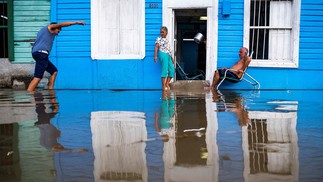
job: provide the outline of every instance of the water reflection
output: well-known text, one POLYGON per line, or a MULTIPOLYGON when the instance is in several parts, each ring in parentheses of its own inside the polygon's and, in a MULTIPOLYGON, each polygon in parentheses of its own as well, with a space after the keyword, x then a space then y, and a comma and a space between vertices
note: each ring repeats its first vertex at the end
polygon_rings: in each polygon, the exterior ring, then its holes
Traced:
POLYGON ((171 133, 174 132, 175 116, 175 102, 174 97, 171 93, 166 91, 162 91, 162 95, 161 99, 162 101, 160 111, 155 113, 155 128, 158 133, 161 137, 163 141, 167 142, 169 140, 169 136, 174 134, 171 133))
POLYGON ((56 91, 54 90, 48 90, 48 95, 43 96, 43 92, 34 92, 35 104, 35 110, 37 114, 37 121, 35 122, 35 126, 39 128, 40 134, 40 145, 49 150, 59 152, 57 151, 81 152, 85 152, 88 150, 86 149, 72 149, 64 147, 63 145, 58 142, 58 139, 61 135, 61 131, 56 128, 51 122, 51 119, 55 117, 59 110, 59 104, 56 100, 56 91))
POLYGON ((210 98, 205 98, 204 94, 200 95, 197 97, 184 97, 179 94, 176 98, 176 119, 174 127, 174 131, 168 143, 164 143, 164 150, 163 157, 165 169, 165 181, 217 181, 218 163, 216 162, 218 157, 217 152, 216 137, 217 125, 216 118, 212 109, 214 109, 207 100, 210 98))
POLYGON ((21 170, 17 161, 19 161, 19 156, 18 139, 17 134, 18 136, 18 124, 16 123, 9 123, 5 124, 1 124, 0 127, 0 176, 5 178, 13 179, 21 173, 21 170))
POLYGON ((55 131, 55 127, 50 124, 50 120, 54 118, 57 113, 57 104, 54 100, 51 104, 50 100, 55 99, 55 93, 48 93, 48 91, 33 94, 23 91, 9 91, 1 92, 1 112, 2 114, 0 122, 0 160, 1 166, 0 171, 1 179, 12 181, 28 181, 32 181, 36 179, 29 174, 34 174, 41 181, 44 179, 43 172, 48 172, 52 175, 46 175, 46 180, 53 180, 56 173, 54 169, 53 158, 52 154, 49 154, 48 151, 41 150, 39 143, 45 148, 51 149, 51 147, 57 143, 56 137, 52 138, 49 131, 55 131), (41 132, 42 137, 39 136, 40 130, 48 132, 41 132), (35 123, 41 127, 39 128, 34 126, 35 123), (49 127, 45 127, 48 123, 49 127))
POLYGON ((145 113, 140 112, 118 111, 99 111, 91 113, 91 125, 93 148, 95 158, 94 163, 94 175, 95 181, 109 180, 114 181, 122 180, 129 181, 147 181, 148 177, 145 150, 146 145, 143 141, 147 140, 145 113))
POLYGON ((0 113, 0 124, 9 123, 17 123, 22 121, 33 120, 37 117, 35 112, 34 111, 34 95, 30 94, 25 91, 15 91, 7 90, 1 91, 0 89, 0 108, 1 106, 0 113))
POLYGON ((57 142, 57 138, 60 137, 60 132, 55 126, 51 124, 50 120, 55 117, 55 116, 58 112, 59 106, 57 102, 56 101, 55 91, 53 90, 49 92, 50 94, 48 100, 49 98, 49 103, 47 103, 44 99, 42 92, 36 92, 34 93, 35 101, 35 110, 37 114, 37 120, 35 123, 35 127, 36 125, 39 129, 40 133, 40 144, 45 148, 49 150, 59 150, 64 148, 62 145, 57 142))
POLYGON ((276 181, 297 181, 298 177, 298 145, 297 143, 298 139, 296 129, 296 123, 297 113, 292 111, 288 112, 272 112, 254 111, 249 114, 251 120, 251 124, 242 130, 244 159, 245 160, 244 171, 244 176, 247 181, 257 181, 265 179, 269 181, 275 180, 276 181))
POLYGON ((213 101, 217 103, 223 107, 218 107, 217 111, 228 111, 233 112, 236 116, 238 120, 238 124, 241 126, 245 126, 250 123, 250 120, 248 115, 248 111, 244 102, 244 99, 242 95, 236 92, 232 91, 226 91, 225 94, 223 94, 219 91, 212 90, 213 97, 213 101))
POLYGON ((93 146, 95 158, 95 164, 94 175, 96 180, 132 180, 147 181, 149 172, 146 159, 151 159, 144 149, 152 142, 158 142, 161 138, 163 142, 164 181, 235 181, 242 178, 247 181, 272 180, 296 180, 298 171, 298 152, 296 128, 296 120, 297 102, 292 101, 286 102, 270 101, 276 109, 269 111, 259 111, 250 105, 250 99, 256 95, 247 96, 237 92, 227 91, 223 93, 215 92, 191 95, 175 92, 162 92, 161 101, 159 112, 154 112, 154 127, 159 137, 147 138, 147 133, 145 113, 124 111, 103 111, 91 113, 91 125, 93 146), (228 130, 225 125, 238 129, 231 133, 222 133, 228 130), (240 167, 235 164, 239 160, 244 161, 240 167), (228 138, 231 142, 225 142, 228 138), (230 125, 233 121, 235 126, 230 125), (239 155, 244 157, 239 159, 239 155))
POLYGON ((213 93, 213 98, 221 98, 215 101, 223 103, 225 110, 217 110, 220 111, 228 111, 233 113, 236 115, 239 125, 242 126, 242 145, 244 160, 244 179, 247 181, 297 181, 298 177, 298 151, 296 125, 297 117, 297 102, 293 101, 269 101, 274 107, 273 111, 267 111, 247 110, 247 105, 243 97, 238 93, 231 91, 230 92, 220 93, 213 93))
MULTIPOLYGON (((308 175, 314 175, 314 178, 304 177, 305 172, 299 170, 300 166, 321 166, 315 157, 322 159, 319 152, 321 147, 317 144, 321 137, 321 122, 304 122, 304 108, 300 113, 297 97, 280 93, 261 94, 247 91, 231 91, 194 93, 172 92, 154 92, 148 91, 138 92, 82 91, 43 91, 32 95, 20 92, 0 93, 1 118, 0 129, 0 177, 6 181, 32 181, 40 176, 42 182, 47 180, 54 181, 154 181, 296 181, 303 179, 319 179, 321 175, 310 172, 316 169, 307 170, 308 175), (299 135, 314 140, 303 141, 308 146, 302 149, 308 151, 306 157, 299 157, 299 135), (72 151, 62 146, 78 151, 85 146, 90 150, 84 153, 64 152, 60 151, 72 151), (307 125, 312 123, 316 124, 314 130, 308 130, 307 125), (81 101, 77 108, 73 98, 77 98, 81 101), (296 126, 306 132, 297 132, 296 126), (314 136, 307 132, 316 130, 314 136), (118 103, 110 102, 121 99, 118 103), (32 177, 28 174, 33 174, 38 177, 32 177), (314 165, 306 161, 313 161, 314 165)), ((321 121, 322 116, 305 116, 321 121)))

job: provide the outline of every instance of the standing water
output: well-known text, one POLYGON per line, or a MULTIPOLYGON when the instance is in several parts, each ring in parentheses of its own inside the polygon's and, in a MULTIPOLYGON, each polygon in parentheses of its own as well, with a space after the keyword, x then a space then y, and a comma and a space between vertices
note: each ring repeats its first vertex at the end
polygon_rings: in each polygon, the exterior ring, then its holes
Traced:
POLYGON ((245 90, 213 92, 137 91, 81 90, 43 90, 30 93, 24 91, 0 90, 0 181, 75 181, 79 182, 102 181, 199 181, 203 182, 232 181, 323 181, 323 117, 322 90, 275 90, 253 91, 245 90))

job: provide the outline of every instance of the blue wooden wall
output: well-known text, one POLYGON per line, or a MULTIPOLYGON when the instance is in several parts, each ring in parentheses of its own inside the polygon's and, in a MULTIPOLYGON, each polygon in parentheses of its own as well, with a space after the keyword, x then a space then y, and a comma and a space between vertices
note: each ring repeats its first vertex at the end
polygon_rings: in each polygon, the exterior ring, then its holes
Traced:
POLYGON ((59 22, 68 21, 75 21, 84 20, 87 24, 84 26, 74 26, 63 28, 59 36, 56 37, 56 45, 52 52, 52 59, 56 64, 59 70, 56 84, 56 88, 61 89, 149 89, 157 89, 161 88, 160 73, 160 64, 153 61, 153 55, 155 40, 159 33, 162 21, 162 4, 161 0, 149 0, 145 2, 146 12, 145 20, 146 26, 146 57, 142 60, 92 60, 90 56, 90 29, 91 25, 90 16, 90 0, 52 0, 51 5, 52 15, 51 20, 59 22), (158 8, 150 8, 149 3, 158 4, 158 8))
MULTIPOLYGON (((222 10, 223 0, 219 0, 218 19, 218 58, 217 67, 220 68, 224 67, 228 68, 232 66, 239 58, 238 53, 240 49, 243 45, 244 11, 243 7, 244 7, 244 0, 231 0, 230 3, 231 4, 230 9, 230 15, 226 16, 222 14, 222 10)), ((221 86, 221 88, 251 88, 253 87, 243 82, 235 84, 224 82, 221 86)), ((260 80, 257 75, 251 74, 258 80, 260 80)), ((249 67, 248 73, 253 72, 253 70, 249 67)))
POLYGON ((244 4, 243 0, 231 0, 231 14, 228 16, 224 16, 222 13, 222 7, 223 1, 221 0, 219 1, 218 28, 218 67, 230 67, 239 59, 238 54, 239 50, 243 45, 243 31, 244 15, 243 4, 244 4))
POLYGON ((300 69, 309 70, 321 70, 322 72, 323 66, 323 9, 323 0, 318 0, 314 1, 308 0, 302 0, 301 10, 300 33, 300 52, 299 56, 301 61, 300 62, 300 69))
MULTIPOLYGON (((159 29, 162 24, 162 0, 146 0, 145 3, 146 8, 145 12, 146 36, 146 57, 142 60, 92 60, 90 56, 90 0, 51 0, 51 21, 73 21, 84 20, 88 24, 84 26, 73 26, 64 28, 57 38, 51 54, 51 58, 58 68, 59 72, 56 84, 56 88, 61 89, 161 89, 160 76, 160 67, 159 63, 154 63, 153 59, 154 43, 157 36, 159 36, 159 29), (151 3, 158 3, 158 8, 149 8, 151 3)), ((323 72, 322 58, 323 56, 323 5, 323 0, 309 1, 311 0, 302 0, 301 8, 300 39, 299 68, 292 69, 276 68, 260 68, 250 67, 247 72, 259 80, 263 89, 323 89, 323 80, 320 78, 323 72)), ((222 0, 219 0, 218 41, 218 67, 229 67, 238 60, 238 53, 239 49, 243 44, 243 8, 244 4, 243 0, 231 0, 231 15, 225 18, 222 14, 222 0)), ((253 87, 242 82, 237 84, 223 84, 224 88, 241 88, 248 89, 253 87)))
MULTIPOLYGON (((292 69, 276 68, 260 68, 252 67, 248 68, 248 72, 259 81, 261 82, 261 89, 323 89, 323 80, 314 75, 322 75, 323 71, 323 46, 323 0, 312 1, 310 0, 302 0, 301 2, 300 35, 299 68, 292 69)), ((219 23, 218 62, 218 67, 229 67, 237 61, 239 48, 243 46, 243 10, 244 4, 243 0, 231 0, 231 15, 226 17, 222 15, 222 4, 223 0, 219 0, 219 23)), ((251 86, 243 82, 236 84, 225 83, 222 88, 252 88, 251 86)))

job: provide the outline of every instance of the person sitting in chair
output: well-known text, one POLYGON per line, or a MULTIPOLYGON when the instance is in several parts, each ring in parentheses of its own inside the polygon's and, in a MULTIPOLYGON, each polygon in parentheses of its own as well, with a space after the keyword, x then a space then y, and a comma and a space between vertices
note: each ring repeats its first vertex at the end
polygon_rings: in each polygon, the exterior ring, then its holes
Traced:
MULTIPOLYGON (((247 68, 251 61, 251 59, 248 55, 248 49, 244 47, 242 47, 241 49, 240 47, 239 56, 240 60, 237 61, 230 69, 237 70, 235 71, 228 70, 227 73, 226 77, 234 78, 236 79, 240 79, 242 76, 246 68, 247 68)), ((223 77, 227 68, 221 68, 216 70, 213 77, 213 81, 211 87, 210 87, 212 90, 216 88, 220 81, 223 77)))

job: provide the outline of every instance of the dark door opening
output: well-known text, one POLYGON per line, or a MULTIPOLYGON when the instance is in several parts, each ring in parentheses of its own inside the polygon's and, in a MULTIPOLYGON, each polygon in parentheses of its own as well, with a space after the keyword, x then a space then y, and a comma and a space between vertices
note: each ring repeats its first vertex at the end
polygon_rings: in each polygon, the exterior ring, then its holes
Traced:
MULTIPOLYGON (((205 41, 198 43, 194 42, 194 38, 197 33, 202 33, 205 40, 206 40, 207 20, 206 21, 207 13, 206 9, 179 9, 175 11, 175 39, 177 40, 176 47, 176 60, 185 73, 192 74, 192 77, 194 77, 194 73, 199 74, 202 72, 205 73, 206 69, 206 41, 205 41)), ((176 73, 176 79, 181 80, 186 79, 177 72, 176 73)), ((200 77, 197 79, 201 79, 200 77)))

